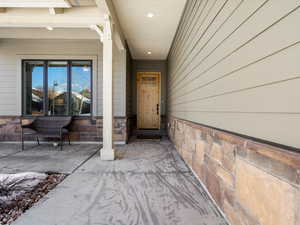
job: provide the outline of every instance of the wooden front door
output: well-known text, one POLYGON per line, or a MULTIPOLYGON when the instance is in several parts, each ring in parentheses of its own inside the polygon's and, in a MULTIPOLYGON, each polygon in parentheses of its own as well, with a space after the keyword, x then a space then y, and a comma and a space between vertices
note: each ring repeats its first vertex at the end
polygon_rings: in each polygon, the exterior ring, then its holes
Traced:
POLYGON ((150 72, 138 72, 137 75, 137 123, 138 129, 160 129, 160 73, 150 72))

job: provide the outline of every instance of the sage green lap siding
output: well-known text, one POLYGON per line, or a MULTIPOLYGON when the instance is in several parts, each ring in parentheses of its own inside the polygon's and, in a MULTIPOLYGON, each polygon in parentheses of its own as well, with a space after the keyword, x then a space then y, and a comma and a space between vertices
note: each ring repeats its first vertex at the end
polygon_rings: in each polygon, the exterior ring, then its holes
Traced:
POLYGON ((300 106, 297 102, 300 97, 299 87, 300 83, 300 69, 299 65, 300 51, 300 33, 297 22, 300 18, 300 3, 296 0, 287 1, 261 0, 246 1, 242 0, 224 0, 220 1, 204 0, 194 5, 195 1, 188 1, 183 17, 172 46, 168 59, 168 113, 173 116, 195 122, 290 146, 300 148, 300 144, 297 125, 300 121, 300 106))

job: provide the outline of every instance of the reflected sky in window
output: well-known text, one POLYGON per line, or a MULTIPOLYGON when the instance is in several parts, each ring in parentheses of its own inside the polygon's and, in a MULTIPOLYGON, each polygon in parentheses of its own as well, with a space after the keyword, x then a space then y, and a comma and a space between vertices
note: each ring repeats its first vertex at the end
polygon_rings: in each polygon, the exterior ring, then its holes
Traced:
MULTIPOLYGON (((91 68, 89 67, 81 67, 73 66, 72 70, 73 74, 73 78, 72 87, 73 90, 78 92, 82 90, 82 89, 86 89, 90 88, 90 79, 86 79, 89 75, 90 77, 91 70, 90 72, 91 68)), ((64 77, 66 72, 66 68, 61 68, 53 67, 55 68, 51 68, 51 79, 49 79, 49 88, 52 86, 54 81, 58 81, 61 85, 55 89, 59 91, 64 91, 66 86, 67 88, 67 83, 65 82, 66 83, 61 82, 64 77)), ((34 79, 33 80, 33 87, 36 87, 43 83, 43 77, 40 76, 41 72, 43 71, 43 67, 35 67, 35 68, 32 74, 34 79)))

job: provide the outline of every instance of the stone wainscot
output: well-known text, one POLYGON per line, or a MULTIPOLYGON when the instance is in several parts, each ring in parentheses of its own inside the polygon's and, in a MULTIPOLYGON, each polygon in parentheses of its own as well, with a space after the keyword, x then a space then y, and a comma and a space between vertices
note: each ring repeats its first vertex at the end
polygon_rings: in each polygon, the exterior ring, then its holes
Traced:
POLYGON ((200 180, 208 190, 212 197, 227 217, 232 225, 300 225, 300 152, 295 152, 288 150, 261 143, 236 135, 171 117, 168 120, 168 133, 176 148, 184 160, 193 170, 200 180))
MULTIPOLYGON (((74 117, 71 126, 71 141, 82 142, 98 142, 102 141, 102 117, 74 117)), ((20 136, 21 138, 20 131, 21 123, 26 123, 30 122, 33 118, 23 118, 16 116, 0 116, 0 142, 7 141, 20 141, 20 136)), ((126 143, 128 140, 128 135, 129 131, 128 120, 126 117, 115 117, 114 122, 114 132, 113 137, 115 142, 120 143, 126 143)))

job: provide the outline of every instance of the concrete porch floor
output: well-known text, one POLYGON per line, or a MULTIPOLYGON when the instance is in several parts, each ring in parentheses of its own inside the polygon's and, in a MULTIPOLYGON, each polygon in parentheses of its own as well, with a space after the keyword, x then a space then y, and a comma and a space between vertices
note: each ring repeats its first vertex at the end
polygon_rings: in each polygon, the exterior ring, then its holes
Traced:
POLYGON ((80 144, 64 145, 62 152, 59 147, 55 147, 51 144, 43 144, 39 145, 35 144, 25 144, 25 150, 21 152, 21 148, 20 144, 12 144, 0 143, 0 173, 5 173, 12 174, 10 173, 31 172, 55 172, 67 174, 71 174, 73 172, 83 163, 94 155, 100 149, 99 145, 80 144))
POLYGON ((125 146, 120 146, 116 149, 118 160, 114 161, 100 161, 98 154, 89 159, 39 202, 19 218, 13 225, 140 225, 227 225, 226 221, 219 212, 205 191, 189 169, 181 159, 169 141, 167 139, 160 141, 156 140, 136 141, 125 146))

